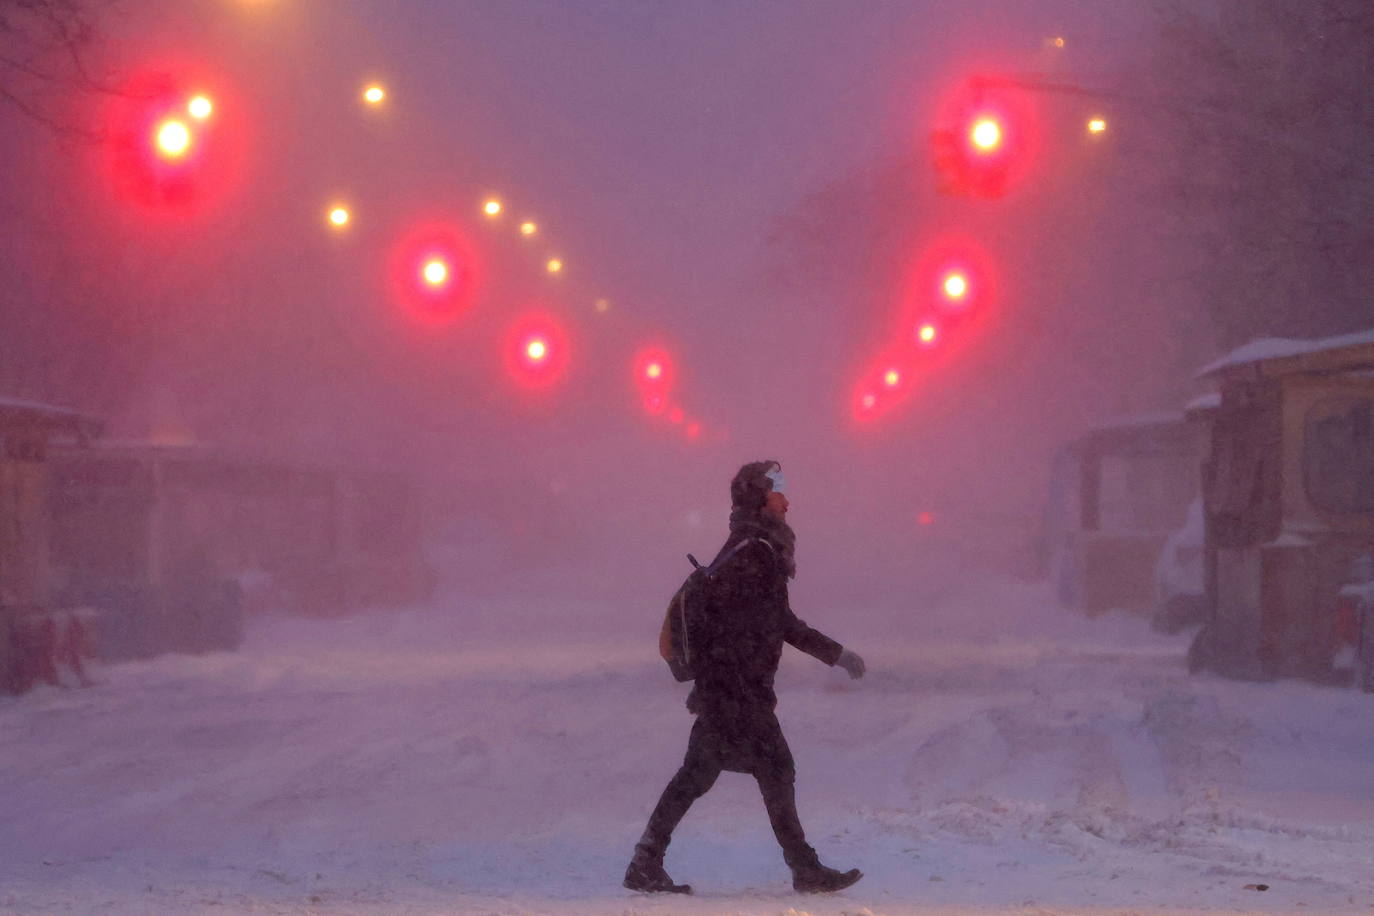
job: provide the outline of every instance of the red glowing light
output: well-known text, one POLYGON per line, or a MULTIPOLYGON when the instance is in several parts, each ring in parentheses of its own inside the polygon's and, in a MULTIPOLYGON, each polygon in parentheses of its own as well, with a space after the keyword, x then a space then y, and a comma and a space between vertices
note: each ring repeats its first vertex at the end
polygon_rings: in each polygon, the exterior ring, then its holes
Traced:
POLYGON ((999 291, 994 259, 977 241, 959 234, 950 234, 925 244, 909 273, 904 295, 905 299, 899 318, 903 338, 919 346, 934 343, 914 335, 926 324, 935 327, 939 339, 947 344, 957 342, 962 344, 975 338, 978 330, 986 326, 995 316, 999 291))
POLYGON ((917 521, 920 526, 927 527, 933 524, 935 520, 935 517, 933 513, 929 511, 921 511, 917 517, 917 521))
POLYGON ((676 425, 682 423, 685 418, 685 413, 683 409, 679 407, 672 407, 668 413, 668 418, 670 422, 676 425))
POLYGON ((507 373, 519 387, 532 391, 542 391, 553 387, 565 380, 571 363, 568 333, 563 323, 550 312, 537 308, 516 320, 507 331, 505 347, 507 373))
POLYGON ((640 349, 632 358, 632 378, 645 411, 651 415, 660 415, 667 410, 669 396, 674 388, 675 378, 674 364, 666 349, 659 345, 650 345, 640 349))
POLYGON ((943 293, 946 299, 957 302, 964 299, 969 291, 969 285, 967 277, 963 273, 956 271, 952 271, 946 275, 941 287, 943 293))
POLYGON ((970 131, 970 141, 976 151, 982 154, 989 154, 995 151, 1001 145, 1003 132, 999 121, 994 117, 984 117, 975 121, 970 131))
POLYGON ((1005 78, 981 76, 967 80, 940 105, 933 137, 934 158, 940 189, 948 193, 987 198, 1001 197, 1018 185, 1032 169, 1039 149, 1039 123, 1031 93, 1005 78))
POLYGON ((154 140, 157 151, 164 158, 177 159, 186 154, 191 147, 192 140, 190 131, 183 121, 170 119, 159 125, 154 140))
POLYGON ((440 257, 433 257, 424 262, 421 272, 424 282, 433 287, 441 287, 448 281, 450 272, 448 264, 440 257))
POLYGON ((97 147, 102 172, 117 196, 146 214, 181 218, 207 216, 225 203, 244 182, 248 169, 249 127, 242 108, 226 85, 194 66, 178 64, 151 68, 138 74, 106 97, 101 119, 101 140, 97 147), (216 103, 204 90, 213 86, 216 103))
POLYGON ((867 425, 890 413, 894 408, 911 397, 917 389, 913 383, 917 377, 917 370, 922 369, 929 360, 923 357, 919 361, 910 344, 901 344, 877 356, 859 376, 844 406, 852 421, 867 425))
POLYGON ((701 423, 694 421, 687 424, 685 431, 687 438, 694 441, 700 437, 702 430, 701 423))
POLYGON ((480 286, 480 265, 465 237, 455 225, 438 221, 428 221, 415 225, 392 244, 388 259, 388 279, 392 298, 414 319, 425 325, 444 325, 456 320, 470 307, 480 286))

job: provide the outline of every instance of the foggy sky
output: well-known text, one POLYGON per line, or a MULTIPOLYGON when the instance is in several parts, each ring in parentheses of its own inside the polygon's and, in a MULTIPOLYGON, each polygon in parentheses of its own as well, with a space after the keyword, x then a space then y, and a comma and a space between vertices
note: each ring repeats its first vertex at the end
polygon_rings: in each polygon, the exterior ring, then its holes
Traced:
MULTIPOLYGON (((136 435, 166 400, 202 438, 357 463, 400 463, 465 512, 495 498, 500 512, 578 516, 552 533, 595 530, 599 544, 625 526, 662 525, 647 538, 708 550, 721 534, 728 477, 743 460, 781 458, 798 490, 794 525, 840 544, 866 524, 866 537, 906 541, 910 517, 923 506, 986 523, 1027 525, 1042 498, 1047 456, 1064 433, 1130 402, 1130 397, 1078 399, 1065 411, 1063 379, 1035 393, 1036 367, 1000 381, 996 345, 952 373, 940 394, 859 437, 844 420, 855 355, 882 345, 873 335, 896 298, 886 266, 800 293, 776 275, 792 254, 777 227, 807 206, 811 195, 924 154, 935 99, 977 67, 1018 74, 1045 71, 1044 38, 1063 33, 1071 43, 1057 65, 1088 84, 1136 65, 1148 26, 1131 3, 456 2, 204 2, 121 6, 107 23, 100 59, 115 75, 152 56, 208 61, 232 83, 251 120, 253 150, 235 198, 211 225, 149 234, 114 209, 91 180, 69 193, 94 219, 68 215, 72 236, 89 250, 126 245, 112 301, 129 300, 127 331, 155 341, 113 428, 136 435), (492 296, 453 329, 427 338, 397 324, 377 280, 387 243, 412 215, 437 211, 469 223, 493 276, 492 296), (546 300, 575 328, 580 361, 568 388, 544 404, 513 403, 492 352, 505 301, 546 300), (729 427, 729 442, 691 447, 639 416, 622 380, 628 353, 650 336, 677 348, 684 403, 711 428, 729 427), (489 192, 539 221, 547 249, 565 255, 570 268, 555 287, 539 275, 538 260, 481 224, 476 205, 489 192), (352 200, 359 220, 346 249, 320 231, 319 208, 335 193, 352 200), (358 87, 370 77, 386 82, 391 99, 374 117, 355 104, 358 87), (607 317, 589 308, 601 296, 614 303, 607 317)), ((910 200, 890 201, 898 251, 942 223, 977 231, 991 220, 933 196, 927 171, 912 169, 910 200)), ((1030 290, 1069 286, 1055 271, 1070 261, 1071 238, 1047 261, 1029 241, 1008 259, 1030 290)), ((1065 230, 1012 203, 1012 221, 989 234, 1044 242, 1065 230)), ((1087 221, 1077 228, 1133 245, 1132 228, 1087 221)), ((1099 301, 1081 303, 1086 323, 1107 329, 1114 320, 1099 301)), ((1028 292, 1003 304, 1008 313, 1041 308, 1028 292)), ((1084 354, 1051 353, 1055 341, 1036 340, 1049 363, 1084 354)), ((820 239, 821 259, 847 239, 820 239)), ((89 164, 68 150, 73 174, 89 164)), ((1132 391, 1139 378, 1108 385, 1132 391)))

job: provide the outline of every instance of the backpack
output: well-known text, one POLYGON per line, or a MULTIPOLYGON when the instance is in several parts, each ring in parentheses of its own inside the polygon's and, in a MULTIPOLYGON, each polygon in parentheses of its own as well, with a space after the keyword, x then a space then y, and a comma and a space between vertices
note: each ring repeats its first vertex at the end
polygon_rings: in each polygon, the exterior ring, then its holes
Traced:
POLYGON ((708 566, 703 566, 690 554, 686 555, 693 568, 669 602, 659 636, 659 651, 677 682, 692 681, 697 675, 697 660, 693 653, 693 633, 698 632, 707 609, 710 587, 716 571, 744 547, 757 539, 745 538, 719 556, 708 566))

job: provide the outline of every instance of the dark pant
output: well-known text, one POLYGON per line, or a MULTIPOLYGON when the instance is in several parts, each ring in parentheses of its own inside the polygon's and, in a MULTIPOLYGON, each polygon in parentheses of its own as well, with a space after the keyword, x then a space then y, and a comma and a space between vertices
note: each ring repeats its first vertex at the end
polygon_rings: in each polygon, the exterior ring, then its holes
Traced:
POLYGON ((785 861, 793 868, 815 867, 818 863, 816 852, 806 841, 795 804, 794 771, 791 754, 775 717, 770 712, 719 726, 705 716, 699 717, 692 730, 684 762, 665 788, 650 818, 644 834, 636 848, 638 854, 660 862, 675 829, 694 801, 709 790, 723 770, 750 773, 757 780, 775 836, 783 851, 785 861))

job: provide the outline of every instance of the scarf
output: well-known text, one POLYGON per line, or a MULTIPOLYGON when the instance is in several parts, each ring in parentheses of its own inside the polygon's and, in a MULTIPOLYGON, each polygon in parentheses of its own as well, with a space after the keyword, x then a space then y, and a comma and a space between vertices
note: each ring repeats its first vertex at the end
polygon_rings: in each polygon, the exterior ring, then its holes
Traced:
POLYGON ((736 507, 731 513, 729 526, 732 537, 757 537, 768 541, 777 551, 783 562, 787 576, 790 580, 796 577, 795 551, 796 538, 795 533, 786 521, 761 512, 752 512, 736 507))

